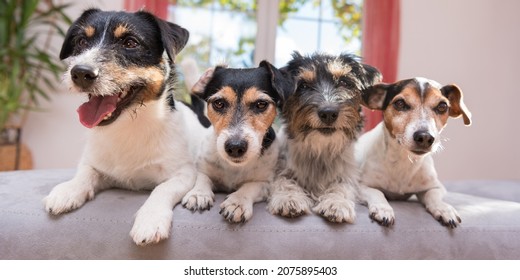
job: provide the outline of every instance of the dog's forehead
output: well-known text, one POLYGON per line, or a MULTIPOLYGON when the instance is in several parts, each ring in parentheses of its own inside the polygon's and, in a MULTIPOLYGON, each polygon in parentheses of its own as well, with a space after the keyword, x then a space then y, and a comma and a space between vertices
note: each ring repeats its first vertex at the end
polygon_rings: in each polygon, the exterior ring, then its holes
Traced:
POLYGON ((127 34, 130 33, 135 36, 144 35, 151 39, 158 36, 153 36, 158 33, 156 25, 150 18, 144 16, 140 16, 136 13, 101 11, 91 15, 78 24, 80 28, 87 37, 101 37, 118 39, 127 34))
POLYGON ((388 89, 388 93, 385 99, 385 108, 393 100, 403 98, 409 103, 422 104, 426 104, 435 103, 439 102, 439 99, 447 99, 442 94, 440 90, 442 86, 436 81, 424 78, 417 77, 412 79, 402 80, 394 84, 388 89))
POLYGON ((232 88, 237 94, 242 95, 250 88, 256 88, 269 94, 273 91, 270 79, 271 79, 270 75, 266 69, 261 67, 257 68, 242 69, 226 68, 217 68, 212 79, 208 85, 206 94, 214 94, 224 87, 232 88))

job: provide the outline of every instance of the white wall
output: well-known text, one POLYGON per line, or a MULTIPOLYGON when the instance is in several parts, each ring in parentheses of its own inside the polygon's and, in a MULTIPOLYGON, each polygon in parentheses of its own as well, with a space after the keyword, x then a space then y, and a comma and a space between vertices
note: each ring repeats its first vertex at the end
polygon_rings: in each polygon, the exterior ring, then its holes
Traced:
MULTIPOLYGON (((516 108, 520 102, 520 93, 516 84, 520 62, 520 18, 516 15, 520 8, 520 1, 512 0, 495 1, 491 0, 402 0, 402 24, 399 78, 418 76, 428 77, 443 83, 457 83, 464 91, 466 104, 472 112, 474 124, 470 127, 465 127, 460 119, 450 121, 443 135, 450 140, 443 145, 447 148, 436 156, 437 170, 443 180, 464 179, 520 179, 520 150, 516 145, 520 136, 520 127, 515 120, 516 108)), ((54 94, 52 102, 44 105, 48 112, 31 114, 24 132, 24 141, 32 148, 35 168, 74 168, 82 152, 86 129, 79 124, 75 110, 85 99, 81 96, 72 95, 63 87, 58 93, 54 94)), ((93 6, 114 10, 122 9, 124 1, 86 1, 74 0, 74 7, 69 14, 73 17, 78 17, 82 10, 93 6)))
POLYGON ((520 18, 518 14, 520 7, 520 1, 512 0, 457 0, 402 0, 400 66, 398 78, 423 76, 445 83, 457 83, 464 92, 465 103, 473 114, 473 126, 465 127, 461 119, 451 119, 443 134, 450 140, 443 145, 447 148, 435 156, 437 169, 441 178, 445 180, 462 179, 520 179, 520 151, 518 147, 520 136, 520 126, 516 118, 520 99, 519 81, 520 49, 520 18))

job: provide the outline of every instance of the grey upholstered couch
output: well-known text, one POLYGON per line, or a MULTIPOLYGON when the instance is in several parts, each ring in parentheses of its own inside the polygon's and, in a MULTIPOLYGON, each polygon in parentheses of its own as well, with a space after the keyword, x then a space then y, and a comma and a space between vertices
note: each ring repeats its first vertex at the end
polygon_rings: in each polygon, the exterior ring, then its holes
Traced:
MULTIPOLYGON (((174 209, 174 214, 171 238, 157 245, 146 247, 137 247, 129 236, 134 214, 147 198, 147 194, 122 190, 109 190, 99 194, 95 199, 74 212, 57 217, 50 216, 44 211, 41 200, 55 184, 67 180, 73 176, 75 170, 38 170, 0 173, 0 259, 520 259, 520 182, 504 181, 476 181, 447 183, 449 193, 446 200, 457 208, 464 222, 459 228, 452 230, 443 227, 429 215, 419 203, 413 201, 392 203, 396 213, 397 223, 391 228, 384 228, 370 221, 365 207, 357 206, 358 217, 355 224, 332 224, 313 214, 293 220, 270 215, 265 209, 265 203, 256 204, 253 219, 245 224, 228 224, 218 213, 218 206, 204 213, 193 213, 179 206, 174 209)), ((216 206, 223 200, 224 195, 217 195, 216 206)))

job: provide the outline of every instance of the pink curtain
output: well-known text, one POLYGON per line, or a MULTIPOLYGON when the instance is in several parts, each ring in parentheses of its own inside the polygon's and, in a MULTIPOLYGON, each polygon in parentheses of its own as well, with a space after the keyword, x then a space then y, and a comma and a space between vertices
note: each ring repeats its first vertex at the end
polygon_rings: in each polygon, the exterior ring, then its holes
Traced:
MULTIPOLYGON (((395 82, 397 77, 399 44, 400 38, 400 0, 364 0, 363 12, 362 51, 363 61, 379 69, 383 75, 383 81, 389 83, 395 82)), ((382 113, 379 111, 373 111, 363 108, 366 118, 365 131, 370 130, 382 120, 382 113)))
MULTIPOLYGON (((137 11, 144 8, 145 10, 153 13, 157 16, 161 18, 166 20, 168 16, 168 8, 169 0, 125 0, 124 5, 125 10, 131 12, 137 11)), ((171 1, 174 2, 176 1, 171 1)))

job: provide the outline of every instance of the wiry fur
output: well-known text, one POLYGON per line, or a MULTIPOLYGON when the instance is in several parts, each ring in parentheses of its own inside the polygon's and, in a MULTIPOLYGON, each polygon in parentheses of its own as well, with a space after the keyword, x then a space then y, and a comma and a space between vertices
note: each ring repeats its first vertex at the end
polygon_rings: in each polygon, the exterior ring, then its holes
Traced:
POLYGON ((264 60, 258 68, 242 69, 235 69, 218 66, 214 69, 209 69, 194 86, 193 92, 208 102, 208 116, 212 124, 203 138, 197 164, 199 171, 195 187, 183 199, 183 205, 190 210, 207 210, 213 205, 214 199, 213 190, 231 193, 220 206, 222 216, 230 222, 246 222, 253 216, 253 204, 265 200, 268 194, 268 189, 273 179, 279 152, 279 142, 272 127, 277 111, 277 106, 283 103, 285 92, 292 91, 292 83, 273 66, 264 60))
POLYGON ((138 211, 130 235, 137 244, 142 245, 158 242, 168 237, 172 220, 172 209, 193 186, 196 178, 196 169, 193 159, 196 148, 190 145, 189 136, 195 136, 202 128, 193 112, 181 103, 173 101, 173 84, 175 80, 174 55, 182 49, 188 38, 188 32, 179 26, 163 21, 146 12, 129 13, 121 12, 107 12, 94 9, 86 11, 70 28, 59 56, 63 59, 68 58, 69 68, 65 76, 71 90, 85 94, 89 100, 93 98, 119 96, 116 108, 112 113, 105 115, 98 124, 87 120, 84 124, 92 127, 89 131, 88 139, 75 176, 69 181, 57 185, 44 200, 46 210, 53 215, 61 214, 78 208, 94 197, 96 193, 108 188, 117 187, 135 190, 153 190, 145 203, 138 211), (89 73, 83 78, 76 73, 78 67, 89 73))
POLYGON ((358 179, 358 169, 355 163, 353 145, 363 126, 363 119, 361 113, 361 91, 380 79, 380 73, 374 68, 360 63, 355 56, 344 54, 337 56, 317 54, 308 57, 295 53, 285 69, 293 78, 297 86, 296 91, 289 96, 282 110, 283 124, 280 134, 284 141, 283 152, 279 164, 280 171, 273 185, 268 204, 268 208, 271 213, 289 217, 300 216, 312 210, 333 222, 353 222, 355 218, 355 191, 358 179))
POLYGON ((383 110, 384 120, 372 130, 364 134, 359 140, 356 146, 356 157, 362 172, 360 183, 360 201, 368 206, 370 218, 387 227, 395 223, 395 215, 387 199, 406 199, 415 194, 433 216, 443 224, 449 227, 455 227, 462 222, 457 212, 452 206, 441 201, 446 191, 443 185, 438 179, 431 154, 437 151, 440 146, 440 133, 445 126, 449 116, 454 117, 463 116, 466 125, 471 124, 471 114, 464 104, 462 97, 462 91, 455 85, 442 86, 434 81, 421 78, 408 79, 392 84, 382 84, 376 85, 366 90, 363 96, 365 105, 371 109, 383 110))

